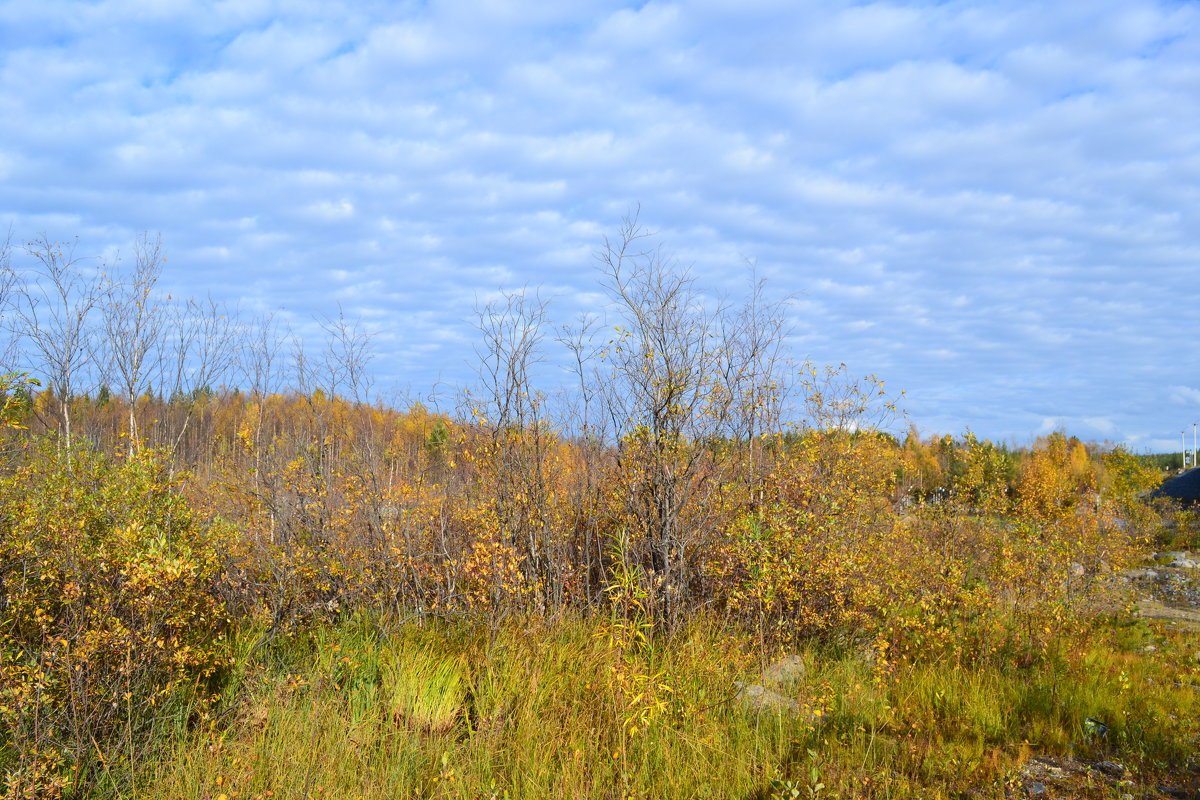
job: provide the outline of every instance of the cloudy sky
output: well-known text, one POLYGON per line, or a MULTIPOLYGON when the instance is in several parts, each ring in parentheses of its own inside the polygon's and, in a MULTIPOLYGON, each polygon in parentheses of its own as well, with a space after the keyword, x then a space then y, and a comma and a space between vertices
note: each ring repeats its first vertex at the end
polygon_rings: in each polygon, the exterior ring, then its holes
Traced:
POLYGON ((1131 0, 882 3, 763 0, 627 3, 585 0, 557 4, 492 0, 390 1, 0 0, 0 224, 15 237, 79 238, 80 249, 110 257, 144 231, 161 232, 169 261, 165 280, 176 293, 211 293, 300 322, 341 307, 373 328, 381 383, 414 388, 465 382, 471 371, 473 305, 500 289, 538 286, 560 321, 603 308, 593 253, 633 207, 660 244, 716 296, 744 285, 750 260, 778 296, 789 296, 794 355, 882 376, 923 430, 1023 440, 1050 430, 1168 450, 1200 415, 1200 359, 1194 337, 1200 270, 1200 4, 1131 0))

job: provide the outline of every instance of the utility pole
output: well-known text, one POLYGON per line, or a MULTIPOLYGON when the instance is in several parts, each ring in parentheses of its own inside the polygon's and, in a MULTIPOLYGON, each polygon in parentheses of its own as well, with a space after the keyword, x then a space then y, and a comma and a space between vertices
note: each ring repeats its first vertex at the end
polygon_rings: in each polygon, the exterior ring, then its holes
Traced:
POLYGON ((1186 448, 1185 430, 1181 430, 1181 449, 1182 469, 1185 470, 1188 468, 1188 454, 1186 448))

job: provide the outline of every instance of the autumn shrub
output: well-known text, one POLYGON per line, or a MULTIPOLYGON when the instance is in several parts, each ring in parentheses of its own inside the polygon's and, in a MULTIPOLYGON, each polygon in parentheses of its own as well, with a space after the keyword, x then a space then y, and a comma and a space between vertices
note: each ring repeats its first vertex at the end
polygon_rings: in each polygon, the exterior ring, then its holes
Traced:
POLYGON ((1101 490, 1127 514, 1135 515, 1148 509, 1148 505, 1142 501, 1150 492, 1161 484, 1163 477, 1160 471, 1122 446, 1119 446, 1101 456, 1101 490))
POLYGON ((891 495, 895 449, 879 437, 832 430, 812 433, 781 448, 766 487, 767 502, 740 517, 728 530, 724 548, 717 552, 711 571, 722 576, 721 598, 732 613, 767 636, 788 641, 800 636, 843 630, 863 630, 885 605, 884 596, 906 590, 897 581, 911 572, 904 564, 888 564, 882 559, 900 552, 894 547, 895 513, 891 495))
POLYGON ((168 720, 186 722, 186 698, 202 695, 206 681, 222 663, 222 637, 229 623, 216 589, 221 577, 227 529, 195 516, 180 498, 165 461, 149 451, 126 459, 42 440, 28 445, 19 463, 0 478, 0 579, 3 583, 3 605, 0 609, 0 759, 6 797, 45 797, 86 795, 100 780, 117 780, 148 750, 156 727, 168 720))
MULTIPOLYGON (((1043 658, 1055 640, 1093 614, 1118 571, 1128 566, 1146 545, 1138 530, 1126 524, 1127 504, 1103 502, 1096 490, 1100 469, 1077 441, 1051 435, 1024 454, 1019 468, 1007 452, 969 434, 952 445, 945 494, 925 493, 919 505, 911 503, 912 465, 924 446, 913 436, 901 447, 885 436, 836 430, 813 431, 781 447, 767 482, 766 503, 741 512, 714 553, 707 573, 716 576, 717 601, 736 619, 773 643, 796 643, 811 637, 848 643, 861 650, 884 648, 888 658, 986 663, 1043 658)), ((925 488, 936 452, 925 453, 925 488)))
POLYGON ((1015 452, 968 434, 926 440, 913 432, 903 444, 860 420, 882 390, 873 384, 839 394, 827 385, 808 396, 814 418, 826 424, 742 437, 655 437, 635 426, 617 441, 568 436, 541 419, 536 426, 490 426, 481 417, 456 421, 415 406, 405 412, 314 392, 263 396, 215 395, 190 411, 205 432, 203 449, 180 448, 170 455, 175 470, 189 475, 178 487, 199 518, 226 517, 237 529, 225 542, 220 594, 230 615, 255 617, 270 637, 363 610, 408 615, 465 615, 493 624, 512 615, 607 609, 607 588, 621 575, 635 575, 654 625, 669 628, 716 610, 773 646, 798 643, 811 636, 873 647, 881 643, 911 658, 977 658, 1000 652, 1032 651, 1076 620, 1129 555, 1142 527, 1125 524, 1142 505, 1117 464, 1100 463, 1079 441, 1056 434, 1015 452))
POLYGON ((1073 437, 1069 439, 1059 432, 1037 442, 1029 455, 1021 464, 1016 503, 1019 514, 1026 519, 1049 522, 1058 520, 1076 509, 1086 510, 1082 504, 1089 503, 1095 508, 1098 504, 1098 467, 1091 459, 1083 443, 1073 437))
POLYGON ((961 445, 953 458, 951 473, 951 508, 958 513, 993 515, 1006 513, 1011 507, 1015 467, 1011 454, 989 441, 979 439, 969 431, 964 435, 961 445))
POLYGON ((1156 549, 1169 550, 1200 548, 1200 516, 1194 507, 1182 506, 1176 501, 1167 497, 1152 498, 1151 493, 1162 484, 1165 476, 1161 468, 1145 457, 1140 457, 1119 446, 1101 456, 1100 490, 1120 516, 1120 524, 1141 536, 1152 540, 1156 549))

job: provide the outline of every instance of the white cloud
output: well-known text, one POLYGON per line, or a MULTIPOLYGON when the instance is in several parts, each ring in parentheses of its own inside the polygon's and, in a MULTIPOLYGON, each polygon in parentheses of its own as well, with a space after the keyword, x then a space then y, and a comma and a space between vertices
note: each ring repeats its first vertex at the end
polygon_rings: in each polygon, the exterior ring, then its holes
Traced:
POLYGON ((793 294, 799 355, 848 364, 908 390, 913 419, 1000 436, 1034 434, 1047 418, 1105 436, 1165 440, 1181 405, 1196 405, 1177 349, 1179 309, 1195 296, 1195 264, 1200 262, 1200 13, 1194 5, 1133 1, 1096 4, 754 3, 472 3, 156 3, 11 0, 0 8, 0 228, 81 237, 97 251, 127 244, 139 230, 162 230, 177 288, 198 292, 224 286, 258 306, 326 311, 336 293, 390 336, 381 369, 412 383, 455 373, 470 355, 467 319, 474 294, 528 284, 555 287, 558 319, 598 310, 592 252, 639 201, 644 219, 714 293, 741 287, 748 257, 782 295, 793 294))
POLYGON ((1105 435, 1111 434, 1117 432, 1117 427, 1115 423, 1112 419, 1105 417, 1087 417, 1080 421, 1085 425, 1105 435))
POLYGON ((307 206, 305 212, 316 219, 329 220, 339 220, 353 216, 355 212, 354 204, 345 199, 334 201, 323 201, 307 206))
POLYGON ((1064 426, 1064 420, 1059 417, 1048 417, 1043 419, 1037 433, 1043 435, 1062 430, 1064 426))
POLYGON ((1172 404, 1184 406, 1200 406, 1200 389, 1178 385, 1170 387, 1168 398, 1172 404))

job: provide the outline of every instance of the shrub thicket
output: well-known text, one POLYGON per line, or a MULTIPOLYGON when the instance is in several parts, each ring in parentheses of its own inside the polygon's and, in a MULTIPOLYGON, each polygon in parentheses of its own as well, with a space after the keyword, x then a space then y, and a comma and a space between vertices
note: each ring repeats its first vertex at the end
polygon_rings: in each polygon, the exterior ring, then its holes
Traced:
POLYGON ((0 609, 0 727, 7 796, 42 797, 85 792, 102 776, 118 776, 141 759, 165 723, 186 721, 189 703, 199 696, 224 657, 223 639, 229 623, 217 587, 223 567, 227 528, 195 517, 181 497, 165 460, 150 451, 124 459, 45 441, 30 443, 18 465, 0 477, 0 575, 3 585, 3 605, 0 609))

